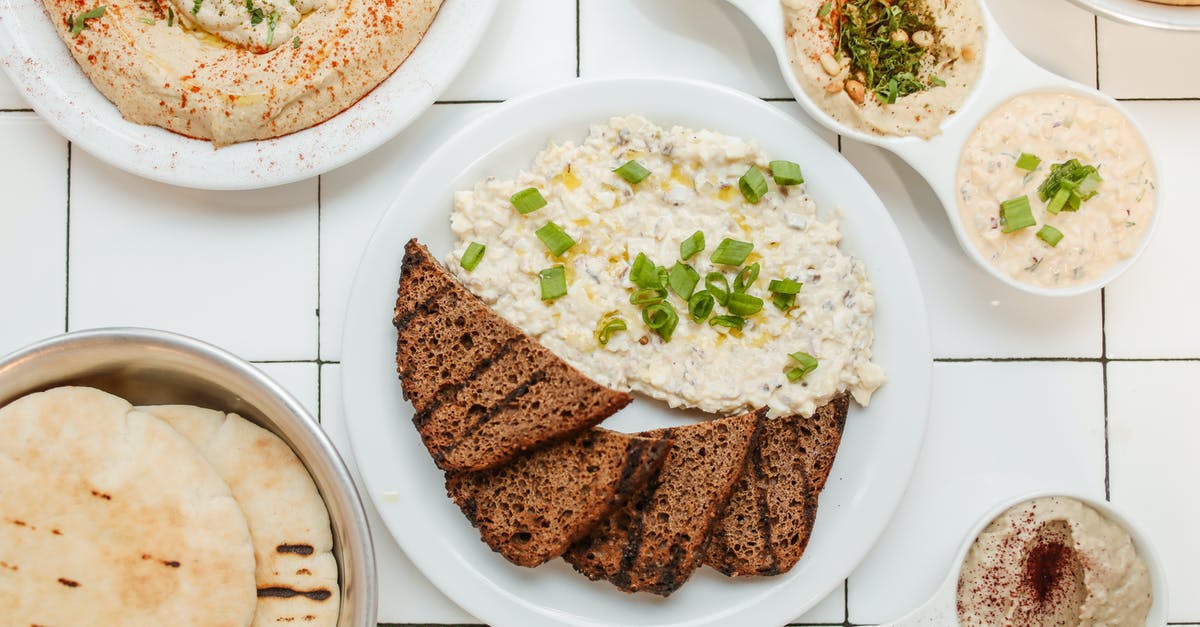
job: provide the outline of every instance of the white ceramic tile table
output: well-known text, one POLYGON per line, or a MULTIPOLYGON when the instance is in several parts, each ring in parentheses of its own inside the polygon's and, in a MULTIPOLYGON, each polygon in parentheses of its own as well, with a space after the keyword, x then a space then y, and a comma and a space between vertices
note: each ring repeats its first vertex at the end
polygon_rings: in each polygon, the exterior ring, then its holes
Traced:
MULTIPOLYGON (((891 620, 920 603, 942 577, 966 527, 994 501, 1028 490, 1057 488, 1109 499, 1143 523, 1164 556, 1172 588, 1169 621, 1200 625, 1200 455, 1200 405, 1191 389, 1200 378, 1200 176, 1196 175, 1200 127, 1200 34, 1166 34, 1098 20, 1064 0, 988 0, 1002 26, 1024 52, 1053 70, 1126 100, 1162 159, 1164 213, 1158 237, 1142 261, 1102 293, 1062 300, 1029 298, 990 279, 960 252, 934 194, 907 165, 885 152, 822 132, 873 184, 900 226, 922 279, 932 328, 935 363, 930 431, 907 497, 880 542, 840 589, 796 621, 816 625, 872 624, 891 620)), ((350 462, 339 382, 343 312, 354 270, 374 225, 423 158, 465 124, 509 98, 576 78, 666 73, 719 82, 770 100, 793 116, 804 117, 785 90, 770 50, 740 14, 719 0, 505 0, 469 66, 438 103, 402 135, 356 163, 309 181, 259 192, 213 193, 172 188, 126 175, 71 147, 33 114, 17 89, 0 79, 0 353, 62 331, 117 324, 147 325, 197 335, 253 360, 312 409, 350 462)), ((382 583, 380 620, 389 623, 471 623, 476 621, 424 580, 372 513, 382 583)))

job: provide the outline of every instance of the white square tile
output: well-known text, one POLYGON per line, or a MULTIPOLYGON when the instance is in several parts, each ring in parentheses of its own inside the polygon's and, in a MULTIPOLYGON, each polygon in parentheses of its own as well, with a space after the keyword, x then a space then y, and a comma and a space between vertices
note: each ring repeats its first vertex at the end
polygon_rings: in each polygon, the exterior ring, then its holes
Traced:
POLYGON ((278 383, 288 392, 296 398, 312 416, 315 421, 319 414, 318 365, 314 362, 269 362, 253 364, 278 383))
POLYGON ((854 623, 875 623, 897 619, 929 598, 948 574, 954 554, 977 519, 1003 500, 1042 490, 1057 490, 1104 498, 1104 419, 1102 371, 1098 363, 1032 362, 1014 363, 935 363, 930 421, 923 450, 907 492, 885 534, 849 580, 849 620, 854 623))
POLYGON ((1092 14, 1065 0, 987 0, 987 5, 1007 37, 1027 56, 1047 69, 1089 86, 1095 86, 1096 70, 1095 20, 1092 14))
POLYGON ((462 72, 440 98, 444 100, 499 100, 541 89, 573 79, 576 75, 576 3, 559 0, 506 0, 500 2, 481 42, 462 72))
POLYGON ((66 300, 66 277, 67 191, 66 187, 67 143, 31 113, 0 113, 0 149, 0 189, 4 190, 0 211, 0 291, 4 302, 0 335, 0 355, 65 330, 66 300))
POLYGON ((363 485, 349 444, 342 402, 340 365, 322 365, 321 370, 321 424, 347 464, 363 498, 369 521, 375 550, 380 602, 378 617, 380 623, 478 623, 478 620, 466 613, 446 597, 419 572, 392 537, 377 513, 363 485))
POLYGON ((814 132, 832 148, 837 149, 838 143, 838 135, 834 132, 819 124, 814 120, 806 115, 802 107, 792 99, 787 101, 771 101, 767 103, 775 108, 788 114, 802 124, 814 132))
POLYGON ((1200 102, 1134 102, 1126 104, 1146 130, 1148 143, 1155 149, 1158 158, 1160 189, 1159 209, 1162 213, 1154 238, 1144 255, 1129 271, 1106 288, 1106 322, 1107 352, 1110 357, 1200 357, 1200 334, 1196 330, 1196 321, 1200 316, 1200 249, 1195 244, 1195 235, 1200 229, 1200 214, 1195 211, 1196 199, 1200 197, 1200 181, 1195 172, 1196 145, 1200 144, 1200 102))
POLYGON ((716 82, 762 97, 792 97, 781 76, 775 55, 764 37, 745 16, 726 2, 710 0, 658 0, 650 2, 631 0, 581 0, 580 63, 581 75, 586 78, 637 75, 657 75, 692 78, 716 82))
POLYGON ((935 357, 1098 357, 1101 352, 1101 309, 1098 294, 1052 299, 1030 295, 1005 285, 974 264, 959 245, 942 205, 922 178, 905 163, 881 149, 850 141, 843 141, 843 152, 874 188, 896 222, 915 265, 927 307, 935 357))
MULTIPOLYGON (((398 137, 358 161, 323 176, 321 184, 321 358, 327 360, 340 361, 345 308, 359 260, 378 221, 392 203, 415 169, 449 137, 470 121, 496 105, 436 104, 412 126, 398 137)), ((439 209, 449 215, 450 208, 439 209)))
POLYGON ((315 179, 283 187, 249 192, 209 192, 177 188, 148 181, 115 169, 78 150, 73 151, 71 180, 70 329, 124 325, 157 327, 201 338, 249 359, 270 360, 315 359, 317 346, 317 185, 315 179))
POLYGON ((824 599, 806 613, 797 618, 794 622, 807 625, 816 624, 822 624, 841 625, 846 616, 846 603, 845 584, 839 586, 824 599))
POLYGON ((29 105, 17 88, 10 80, 4 71, 0 71, 0 109, 24 109, 29 108, 29 105))
POLYGON ((1098 22, 1099 59, 1099 86, 1108 95, 1118 98, 1167 98, 1200 97, 1200 72, 1194 67, 1194 60, 1200 56, 1200 38, 1193 33, 1167 31, 1130 26, 1101 18, 1098 22))
POLYGON ((1200 379, 1200 363, 1186 362, 1126 363, 1112 362, 1108 367, 1110 480, 1112 502, 1144 529, 1164 563, 1169 589, 1168 620, 1174 622, 1200 622, 1200 539, 1196 532, 1200 525, 1200 460, 1196 453, 1196 443, 1200 441, 1200 401, 1194 393, 1196 381, 1200 379))

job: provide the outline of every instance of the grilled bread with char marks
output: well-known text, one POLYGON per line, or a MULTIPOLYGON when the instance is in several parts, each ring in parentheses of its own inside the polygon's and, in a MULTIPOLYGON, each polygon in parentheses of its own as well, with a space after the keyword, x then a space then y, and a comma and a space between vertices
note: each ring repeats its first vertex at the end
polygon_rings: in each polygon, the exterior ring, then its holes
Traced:
POLYGON ((412 402, 416 413, 413 420, 427 449, 439 467, 448 471, 477 471, 497 467, 524 451, 575 435, 607 418, 630 402, 630 396, 593 382, 497 314, 461 284, 415 238, 406 244, 393 322, 397 332, 397 367, 405 397, 412 402))

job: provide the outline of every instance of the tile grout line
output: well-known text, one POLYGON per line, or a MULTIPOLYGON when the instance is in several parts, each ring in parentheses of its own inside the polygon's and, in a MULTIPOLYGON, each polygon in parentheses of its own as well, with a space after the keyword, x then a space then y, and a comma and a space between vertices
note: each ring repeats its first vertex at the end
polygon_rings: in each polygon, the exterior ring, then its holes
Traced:
POLYGON ((71 179, 73 143, 68 140, 66 155, 66 169, 65 240, 64 245, 65 251, 64 274, 64 322, 63 333, 69 332, 70 328, 69 322, 70 302, 70 246, 71 224, 71 179))
POLYGON ((1109 429, 1109 402, 1108 379, 1108 367, 1106 325, 1106 288, 1102 288, 1100 292, 1101 318, 1101 363, 1103 406, 1104 460, 1104 489, 1106 501, 1111 501, 1111 475, 1109 429))
POLYGON ((581 77, 581 0, 576 0, 575 4, 576 12, 575 38, 576 48, 576 59, 575 74, 576 78, 581 77))
POLYGON ((843 582, 843 627, 848 626, 851 624, 849 620, 849 595, 848 584, 849 578, 847 577, 843 582))
POLYGON ((317 220, 316 229, 316 341, 317 399, 316 416, 318 424, 321 424, 322 412, 322 372, 323 368, 320 363, 322 330, 321 313, 321 227, 322 219, 322 175, 317 175, 316 207, 317 220))
POLYGON ((1098 23, 1099 17, 1093 14, 1093 38, 1095 58, 1095 88, 1100 91, 1100 72, 1098 23))

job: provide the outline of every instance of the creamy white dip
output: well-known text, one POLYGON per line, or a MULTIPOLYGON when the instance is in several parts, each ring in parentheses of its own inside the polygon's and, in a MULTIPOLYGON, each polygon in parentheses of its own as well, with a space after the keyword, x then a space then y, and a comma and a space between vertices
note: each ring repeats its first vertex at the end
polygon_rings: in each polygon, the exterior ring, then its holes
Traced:
POLYGON ((285 42, 291 44, 294 28, 304 15, 325 5, 327 0, 168 0, 181 21, 190 27, 197 28, 234 44, 258 50, 271 50, 285 42))
MULTIPOLYGON (((757 205, 746 202, 738 188, 738 180, 753 163, 769 175, 768 156, 750 142, 706 130, 658 127, 635 115, 593 126, 583 143, 549 144, 515 180, 489 178, 455 195, 451 226, 458 239, 446 265, 493 309, 589 376, 616 389, 635 390, 675 405, 728 414, 766 405, 773 415, 806 414, 848 389, 863 405, 884 379, 883 370, 872 361, 874 295, 862 263, 839 250, 840 234, 836 217, 820 215, 802 186, 779 187, 773 183, 757 205), (687 261, 703 276, 714 270, 732 271, 713 265, 709 256, 725 237, 754 243, 754 250, 746 263, 759 262, 762 272, 749 292, 766 300, 762 312, 749 317, 742 332, 692 322, 682 299, 672 293, 669 298, 681 317, 669 343, 646 327, 636 306, 629 303, 631 262, 642 252, 660 266, 671 267, 680 257, 680 242, 698 230, 704 233, 707 248, 687 261), (566 266, 568 295, 545 303, 540 298, 538 271, 560 263, 566 266), (551 220, 578 242, 560 259, 554 258, 534 232, 551 220), (803 283, 794 308, 786 314, 771 303, 768 281, 786 277, 803 283), (509 201, 514 192, 536 186, 549 205, 521 216, 509 201), (789 382, 785 372, 795 364, 788 355, 801 350, 819 359, 819 366, 798 382, 789 382), (614 311, 629 325, 602 347, 595 336, 598 321, 614 311), (653 173, 634 186, 611 171, 633 158, 653 173), (472 241, 487 245, 485 256, 473 271, 464 271, 459 260, 472 241)), ((713 314, 726 312, 718 304, 713 314)))
POLYGON ((1136 252, 1155 205, 1155 184, 1151 159, 1139 134, 1121 112, 1093 98, 1065 93, 1029 93, 1012 98, 982 121, 964 147, 957 173, 957 191, 962 225, 981 254, 1002 272, 1022 282, 1044 287, 1065 287, 1095 280, 1099 275, 1136 252), (1049 174, 1051 165, 1072 159, 1096 167, 1103 180, 1096 195, 1082 204, 1079 210, 1050 214, 1036 190, 1049 174), (999 203, 1027 194, 1037 225, 1009 233, 1001 232, 999 203), (1050 246, 1035 235, 1047 223, 1064 234, 1057 246, 1050 246), (1014 166, 1021 152, 1039 156, 1041 163, 1033 173, 1014 166))

